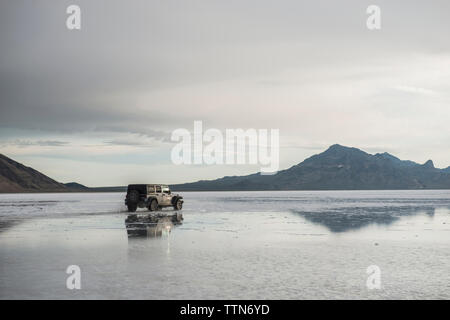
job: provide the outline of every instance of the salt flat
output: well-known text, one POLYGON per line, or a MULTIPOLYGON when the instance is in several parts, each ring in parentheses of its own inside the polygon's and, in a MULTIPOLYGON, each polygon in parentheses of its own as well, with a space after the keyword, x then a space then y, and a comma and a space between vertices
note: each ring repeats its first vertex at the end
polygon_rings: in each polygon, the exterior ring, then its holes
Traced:
POLYGON ((123 202, 124 194, 116 193, 8 194, 0 194, 0 299, 7 299, 204 299, 401 299, 450 299, 450 191, 426 190, 420 191, 305 191, 273 192, 185 192, 184 223, 159 238, 128 238, 124 221, 127 215, 123 202), (81 290, 69 290, 66 286, 66 267, 77 264, 81 271, 81 290), (381 288, 369 290, 366 284, 368 276, 365 269, 372 265, 379 266, 381 273, 381 288))

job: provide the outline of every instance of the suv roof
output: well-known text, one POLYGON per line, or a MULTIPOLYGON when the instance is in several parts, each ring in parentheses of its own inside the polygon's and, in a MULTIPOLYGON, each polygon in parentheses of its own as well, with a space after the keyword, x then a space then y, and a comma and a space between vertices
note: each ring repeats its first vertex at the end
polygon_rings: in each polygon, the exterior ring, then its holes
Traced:
POLYGON ((168 186, 167 184, 131 184, 127 186, 130 187, 137 187, 152 186, 165 186, 169 187, 168 186))
POLYGON ((165 184, 129 184, 127 190, 128 192, 132 190, 136 190, 140 192, 141 193, 147 193, 147 186, 160 186, 163 188, 167 187, 168 189, 169 187, 169 186, 165 184))

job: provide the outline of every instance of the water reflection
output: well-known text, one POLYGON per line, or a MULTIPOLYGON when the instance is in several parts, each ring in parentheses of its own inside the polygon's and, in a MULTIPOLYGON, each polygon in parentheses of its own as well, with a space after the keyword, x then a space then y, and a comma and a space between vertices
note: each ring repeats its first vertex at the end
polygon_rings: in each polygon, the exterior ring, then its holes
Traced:
POLYGON ((8 230, 9 229, 22 223, 22 220, 18 219, 9 219, 2 217, 0 217, 0 233, 1 233, 8 230))
POLYGON ((172 215, 162 214, 147 214, 143 215, 133 214, 128 215, 125 220, 125 224, 127 232, 128 237, 159 237, 170 234, 171 231, 175 225, 181 224, 183 219, 182 214, 176 213, 172 215))
POLYGON ((412 216, 420 214, 425 214, 433 218, 435 214, 435 206, 424 206, 417 206, 413 207, 409 206, 396 206, 374 207, 345 207, 333 208, 328 210, 314 211, 306 211, 292 210, 292 212, 301 216, 310 222, 324 226, 332 232, 344 232, 352 230, 360 229, 372 224, 386 225, 390 225, 405 216, 412 216))

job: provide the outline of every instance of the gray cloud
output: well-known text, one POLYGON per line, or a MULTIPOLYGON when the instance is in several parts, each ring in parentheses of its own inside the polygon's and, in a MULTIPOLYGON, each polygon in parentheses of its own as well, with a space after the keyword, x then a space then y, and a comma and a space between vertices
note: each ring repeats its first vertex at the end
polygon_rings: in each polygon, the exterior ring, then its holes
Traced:
MULTIPOLYGON (((82 11, 82 31, 70 32, 65 27, 65 8, 71 1, 20 1, 1 3, 0 38, 2 54, 0 60, 0 86, 1 126, 17 128, 66 131, 85 131, 108 126, 131 132, 138 126, 159 129, 189 123, 208 107, 198 103, 198 111, 168 104, 163 101, 137 101, 140 96, 178 87, 255 77, 260 83, 282 85, 278 80, 272 78, 278 71, 300 68, 304 70, 305 82, 311 81, 308 71, 321 66, 333 67, 384 56, 406 53, 410 51, 448 52, 450 44, 446 41, 450 24, 444 13, 450 9, 449 1, 437 1, 431 4, 420 1, 379 1, 383 16, 383 27, 379 34, 370 34, 365 27, 365 4, 358 1, 194 1, 190 2, 160 1, 78 1, 82 11)), ((204 117, 220 123, 213 114, 203 113, 204 117)))
POLYGON ((69 145, 69 142, 64 141, 50 140, 40 140, 36 141, 24 140, 16 139, 18 140, 8 141, 0 141, 0 145, 5 146, 16 146, 20 147, 37 146, 43 146, 58 147, 65 146, 69 145))
POLYGON ((382 29, 373 33, 366 28, 366 7, 374 3, 357 0, 332 1, 266 0, 121 1, 103 0, 94 1, 78 0, 82 13, 82 30, 70 31, 65 28, 66 9, 73 1, 23 1, 1 1, 0 9, 0 130, 34 132, 28 137, 19 137, 24 141, 58 141, 62 135, 67 140, 93 137, 112 146, 148 145, 147 139, 168 143, 171 130, 182 127, 192 129, 193 120, 204 120, 204 126, 222 128, 280 128, 282 136, 289 136, 289 141, 282 141, 284 156, 291 163, 297 163, 317 148, 335 143, 387 150, 420 162, 416 149, 447 162, 450 156, 442 147, 450 137, 447 126, 450 74, 449 12, 450 2, 441 0, 431 2, 378 0, 382 15, 382 29))

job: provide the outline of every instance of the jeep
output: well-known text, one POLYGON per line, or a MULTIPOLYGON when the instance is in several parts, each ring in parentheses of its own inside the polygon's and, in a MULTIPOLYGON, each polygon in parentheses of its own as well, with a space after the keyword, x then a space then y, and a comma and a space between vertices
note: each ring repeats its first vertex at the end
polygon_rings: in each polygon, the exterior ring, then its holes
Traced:
POLYGON ((172 194, 168 186, 159 184, 129 184, 127 190, 127 194, 125 200, 125 204, 127 207, 129 212, 135 212, 139 206, 139 208, 148 208, 149 211, 155 211, 165 207, 172 207, 176 210, 181 210, 183 205, 183 197, 177 194, 172 194))

